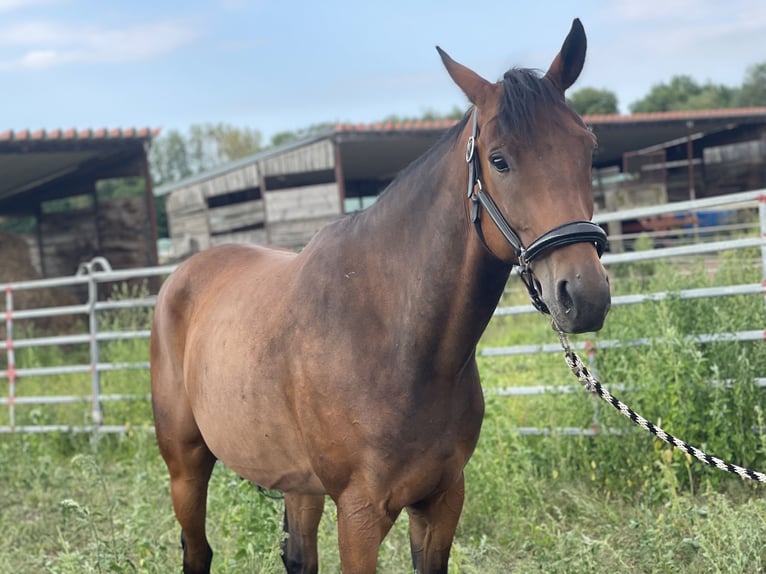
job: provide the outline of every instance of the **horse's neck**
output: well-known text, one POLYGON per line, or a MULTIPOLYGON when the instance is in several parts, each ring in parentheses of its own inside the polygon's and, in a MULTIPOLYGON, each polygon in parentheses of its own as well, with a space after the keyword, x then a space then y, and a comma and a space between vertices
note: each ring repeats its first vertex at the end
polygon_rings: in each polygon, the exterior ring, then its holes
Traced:
MULTIPOLYGON (((366 243, 377 251, 374 256, 383 259, 391 274, 380 279, 391 284, 379 287, 393 290, 400 295, 397 299, 401 306, 395 319, 407 325, 402 331, 414 337, 411 344, 430 347, 434 353, 443 353, 456 365, 463 366, 470 357, 498 302, 511 269, 489 255, 479 241, 468 220, 464 186, 467 175, 460 169, 445 169, 449 164, 445 158, 430 157, 411 170, 403 181, 397 181, 365 215, 360 227, 367 237, 377 239, 366 243)), ((454 161, 460 166, 458 154, 453 153, 454 161)))

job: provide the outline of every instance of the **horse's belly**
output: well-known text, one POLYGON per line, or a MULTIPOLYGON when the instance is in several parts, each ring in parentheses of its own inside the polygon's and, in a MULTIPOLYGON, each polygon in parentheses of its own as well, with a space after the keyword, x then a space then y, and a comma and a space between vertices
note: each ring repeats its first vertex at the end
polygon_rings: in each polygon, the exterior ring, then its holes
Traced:
MULTIPOLYGON (((312 469, 308 456, 306 456, 299 433, 288 425, 271 423, 241 414, 232 409, 222 415, 213 416, 209 409, 202 409, 200 413, 195 413, 195 418, 208 447, 221 462, 241 476, 264 487, 287 491, 310 493, 324 493, 324 488, 312 469)), ((275 417, 273 409, 270 414, 275 417)))
POLYGON ((194 417, 208 447, 220 461, 243 477, 265 487, 288 491, 311 493, 323 493, 323 487, 313 471, 300 430, 281 390, 268 384, 264 376, 255 382, 245 370, 207 363, 208 369, 194 369, 187 388, 194 417))

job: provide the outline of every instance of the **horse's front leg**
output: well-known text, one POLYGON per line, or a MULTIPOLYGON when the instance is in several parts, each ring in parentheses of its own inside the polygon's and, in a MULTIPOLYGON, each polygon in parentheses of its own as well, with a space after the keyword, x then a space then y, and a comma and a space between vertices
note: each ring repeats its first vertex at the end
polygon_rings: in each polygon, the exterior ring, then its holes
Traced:
POLYGON ((341 567, 343 574, 374 574, 376 570, 379 548, 382 541, 392 526, 399 511, 392 513, 386 509, 385 500, 364 489, 347 487, 336 501, 338 512, 338 538, 341 567))
POLYGON ((318 568, 317 535, 318 527, 323 511, 325 497, 321 495, 305 495, 285 493, 285 502, 284 529, 288 536, 282 543, 282 559, 288 574, 317 574, 318 568))
POLYGON ((448 489, 421 502, 407 507, 410 520, 410 542, 414 569, 417 574, 446 574, 448 570, 448 562, 452 543, 462 509, 464 498, 464 477, 462 472, 458 479, 448 489))

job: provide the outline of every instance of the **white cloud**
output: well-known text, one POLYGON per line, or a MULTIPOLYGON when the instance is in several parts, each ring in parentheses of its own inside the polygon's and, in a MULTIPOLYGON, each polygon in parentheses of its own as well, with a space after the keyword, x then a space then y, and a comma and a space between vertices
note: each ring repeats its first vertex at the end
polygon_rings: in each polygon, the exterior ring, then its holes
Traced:
POLYGON ((33 47, 42 45, 57 46, 72 45, 83 40, 94 31, 83 26, 67 26, 53 22, 29 20, 10 24, 0 27, 0 45, 28 47, 33 47))
POLYGON ((61 0, 0 0, 0 13, 5 13, 31 7, 36 5, 51 4, 61 0))
POLYGON ((145 61, 173 51, 193 41, 199 34, 194 27, 185 22, 176 20, 167 20, 120 28, 107 28, 83 25, 70 25, 46 21, 26 21, 0 27, 0 46, 6 46, 5 50, 0 51, 0 68, 7 69, 48 68, 65 63, 80 62, 128 62, 145 61), (8 55, 9 51, 17 52, 13 55, 8 55))
POLYGON ((50 67, 55 63, 61 61, 61 56, 56 50, 36 50, 25 53, 19 60, 19 67, 35 69, 46 68, 50 67))

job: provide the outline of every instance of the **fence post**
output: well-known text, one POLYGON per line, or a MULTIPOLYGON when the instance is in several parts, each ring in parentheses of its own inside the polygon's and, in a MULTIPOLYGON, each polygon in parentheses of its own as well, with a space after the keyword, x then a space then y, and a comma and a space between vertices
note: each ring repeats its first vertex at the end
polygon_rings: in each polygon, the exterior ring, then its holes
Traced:
POLYGON ((90 352, 90 367, 92 383, 91 399, 92 403, 92 409, 91 414, 94 425, 99 426, 103 423, 103 412, 100 398, 101 392, 100 372, 98 368, 99 358, 99 349, 97 337, 98 333, 98 319, 96 313, 96 304, 98 300, 98 292, 97 285, 92 273, 92 268, 88 265, 88 273, 89 277, 88 288, 90 352))
POLYGON ((8 397, 9 423, 10 428, 14 430, 15 424, 15 405, 16 391, 15 386, 16 382, 15 353, 13 346, 13 291, 10 285, 6 287, 6 311, 5 315, 6 337, 7 375, 9 384, 8 397))
MULTIPOLYGON (((766 194, 761 194, 758 198, 758 206, 760 226, 760 236, 762 240, 766 238, 766 194)), ((762 284, 764 296, 764 303, 766 307, 766 245, 762 244, 761 246, 762 268, 762 284)))
POLYGON ((98 300, 98 285, 95 275, 96 267, 101 267, 102 271, 108 272, 112 270, 108 261, 102 257, 97 257, 86 263, 82 263, 77 270, 77 275, 88 274, 88 302, 90 354, 90 368, 92 383, 91 399, 92 403, 92 409, 91 414, 93 423, 97 427, 103 423, 103 410, 101 400, 101 385, 99 368, 98 319, 96 312, 96 307, 98 300))

